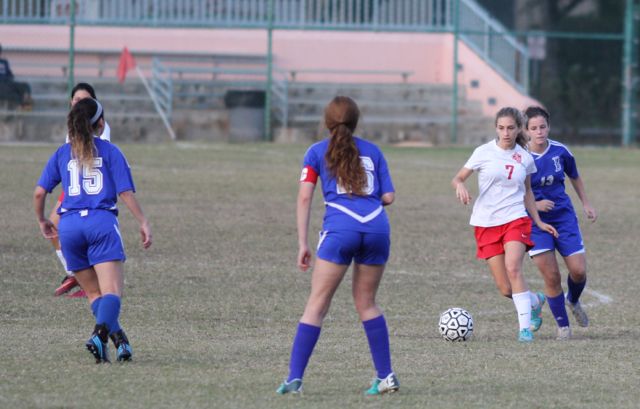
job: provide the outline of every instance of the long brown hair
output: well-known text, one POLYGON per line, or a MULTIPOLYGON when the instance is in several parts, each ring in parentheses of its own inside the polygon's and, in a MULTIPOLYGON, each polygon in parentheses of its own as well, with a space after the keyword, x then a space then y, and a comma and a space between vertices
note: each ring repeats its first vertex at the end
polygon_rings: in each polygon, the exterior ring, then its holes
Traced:
POLYGON ((516 139, 516 143, 526 150, 528 145, 528 140, 524 132, 523 126, 525 121, 522 114, 518 109, 511 107, 504 107, 497 112, 495 119, 495 126, 497 126, 498 119, 504 117, 511 117, 515 122, 518 129, 518 133, 516 139))
POLYGON ((98 127, 99 120, 103 117, 102 107, 97 100, 86 98, 76 103, 68 114, 67 121, 69 140, 71 145, 72 157, 78 161, 81 165, 91 167, 93 166, 94 153, 95 149, 94 140, 94 134, 98 127))
POLYGON ((326 164, 330 174, 335 177, 338 184, 351 194, 363 195, 366 189, 367 178, 360 161, 359 152, 353 134, 357 126, 360 114, 358 106, 351 98, 344 96, 336 96, 326 107, 324 113, 325 124, 331 135, 328 148, 325 157, 326 164))

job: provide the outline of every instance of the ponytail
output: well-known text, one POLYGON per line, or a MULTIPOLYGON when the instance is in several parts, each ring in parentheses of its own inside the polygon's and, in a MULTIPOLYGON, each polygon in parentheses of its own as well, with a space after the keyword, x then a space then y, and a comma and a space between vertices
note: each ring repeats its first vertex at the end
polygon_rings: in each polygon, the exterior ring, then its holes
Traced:
POLYGON ((78 161, 83 166, 92 167, 95 151, 94 138, 95 130, 97 129, 99 120, 103 117, 103 110, 101 104, 95 99, 87 98, 80 101, 73 106, 67 117, 67 121, 69 140, 71 145, 72 157, 78 161))
POLYGON ((367 181, 365 172, 360 160, 359 152, 353 135, 358 123, 360 112, 355 102, 350 97, 337 96, 325 107, 325 124, 329 130, 331 135, 325 158, 328 171, 336 180, 337 184, 341 186, 350 194, 365 195, 367 181))

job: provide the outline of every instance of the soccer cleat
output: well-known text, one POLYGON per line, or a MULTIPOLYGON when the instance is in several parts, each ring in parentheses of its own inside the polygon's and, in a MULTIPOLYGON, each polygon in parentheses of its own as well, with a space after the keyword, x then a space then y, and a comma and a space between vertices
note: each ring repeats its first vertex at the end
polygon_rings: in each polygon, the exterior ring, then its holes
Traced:
POLYGON ((542 319, 541 315, 542 311, 542 308, 546 301, 546 298, 542 292, 537 292, 536 295, 539 301, 538 306, 534 308, 532 306, 531 315, 530 330, 535 332, 539 330, 539 329, 542 324, 542 319))
POLYGON ((572 335, 571 329, 568 325, 563 327, 558 327, 556 340, 561 341, 565 341, 570 340, 572 335))
POLYGON ((303 392, 302 383, 302 379, 295 379, 289 382, 285 380, 279 387, 276 391, 277 394, 283 395, 289 393, 294 394, 298 394, 303 392))
POLYGON ((93 355, 96 360, 96 365, 103 362, 107 363, 110 362, 108 356, 108 330, 105 324, 99 324, 101 325, 96 325, 93 334, 85 344, 88 351, 93 355))
POLYGON ((373 379, 371 387, 365 391, 365 395, 371 396, 372 395, 380 395, 388 393, 393 393, 399 390, 400 385, 398 380, 395 374, 391 372, 387 377, 383 379, 375 378, 373 379))
POLYGON ((587 327, 589 323, 588 317, 586 313, 582 308, 580 302, 572 303, 567 299, 566 304, 572 313, 577 323, 581 327, 587 327))
POLYGON ((71 276, 65 276, 60 286, 55 290, 54 294, 55 296, 59 296, 68 292, 75 287, 79 285, 75 277, 71 276))
POLYGON ((530 329, 526 328, 520 330, 518 338, 518 341, 524 343, 528 343, 533 342, 534 336, 533 338, 533 334, 530 329))
POLYGON ((109 338, 110 337, 116 349, 117 361, 130 361, 132 358, 132 349, 129 342, 127 337, 122 329, 114 333, 110 334, 109 338))

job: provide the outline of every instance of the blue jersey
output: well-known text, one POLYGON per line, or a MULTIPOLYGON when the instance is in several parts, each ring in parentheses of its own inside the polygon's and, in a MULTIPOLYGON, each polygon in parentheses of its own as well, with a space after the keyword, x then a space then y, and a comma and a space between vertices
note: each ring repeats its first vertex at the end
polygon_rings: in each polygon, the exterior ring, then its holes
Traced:
POLYGON ((117 214, 117 195, 128 190, 136 192, 129 166, 123 153, 114 145, 94 137, 96 152, 92 168, 80 166, 77 160, 72 158, 71 144, 64 144, 52 155, 44 169, 37 184, 50 193, 60 182, 65 195, 58 212, 60 214, 90 209, 100 209, 109 210, 117 214))
POLYGON ((545 199, 554 202, 554 207, 551 211, 545 212, 539 212, 541 219, 546 222, 550 222, 567 217, 575 216, 575 212, 572 205, 571 200, 565 189, 565 174, 573 179, 577 178, 579 175, 574 157, 568 149, 562 144, 552 140, 548 140, 548 145, 546 150, 541 155, 534 152, 530 152, 534 159, 537 170, 531 177, 531 184, 536 202, 545 199))
POLYGON ((352 195, 347 193, 343 187, 338 185, 336 179, 329 172, 326 166, 325 154, 330 141, 326 139, 311 146, 305 155, 303 162, 303 175, 308 166, 320 177, 326 208, 323 225, 323 231, 351 231, 375 233, 389 233, 390 229, 387 216, 382 205, 382 195, 394 191, 393 185, 385 158, 379 148, 373 143, 354 137, 367 178, 367 183, 364 195, 352 195))

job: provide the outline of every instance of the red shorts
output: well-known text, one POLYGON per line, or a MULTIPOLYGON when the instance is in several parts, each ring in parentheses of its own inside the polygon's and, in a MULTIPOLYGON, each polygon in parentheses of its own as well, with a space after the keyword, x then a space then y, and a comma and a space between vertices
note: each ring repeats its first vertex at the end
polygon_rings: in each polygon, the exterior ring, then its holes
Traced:
POLYGON ((504 248, 504 244, 510 241, 516 241, 524 243, 528 252, 534 245, 530 238, 532 226, 532 221, 527 215, 503 225, 488 227, 475 226, 475 235, 477 246, 477 258, 486 259, 505 253, 504 248))

